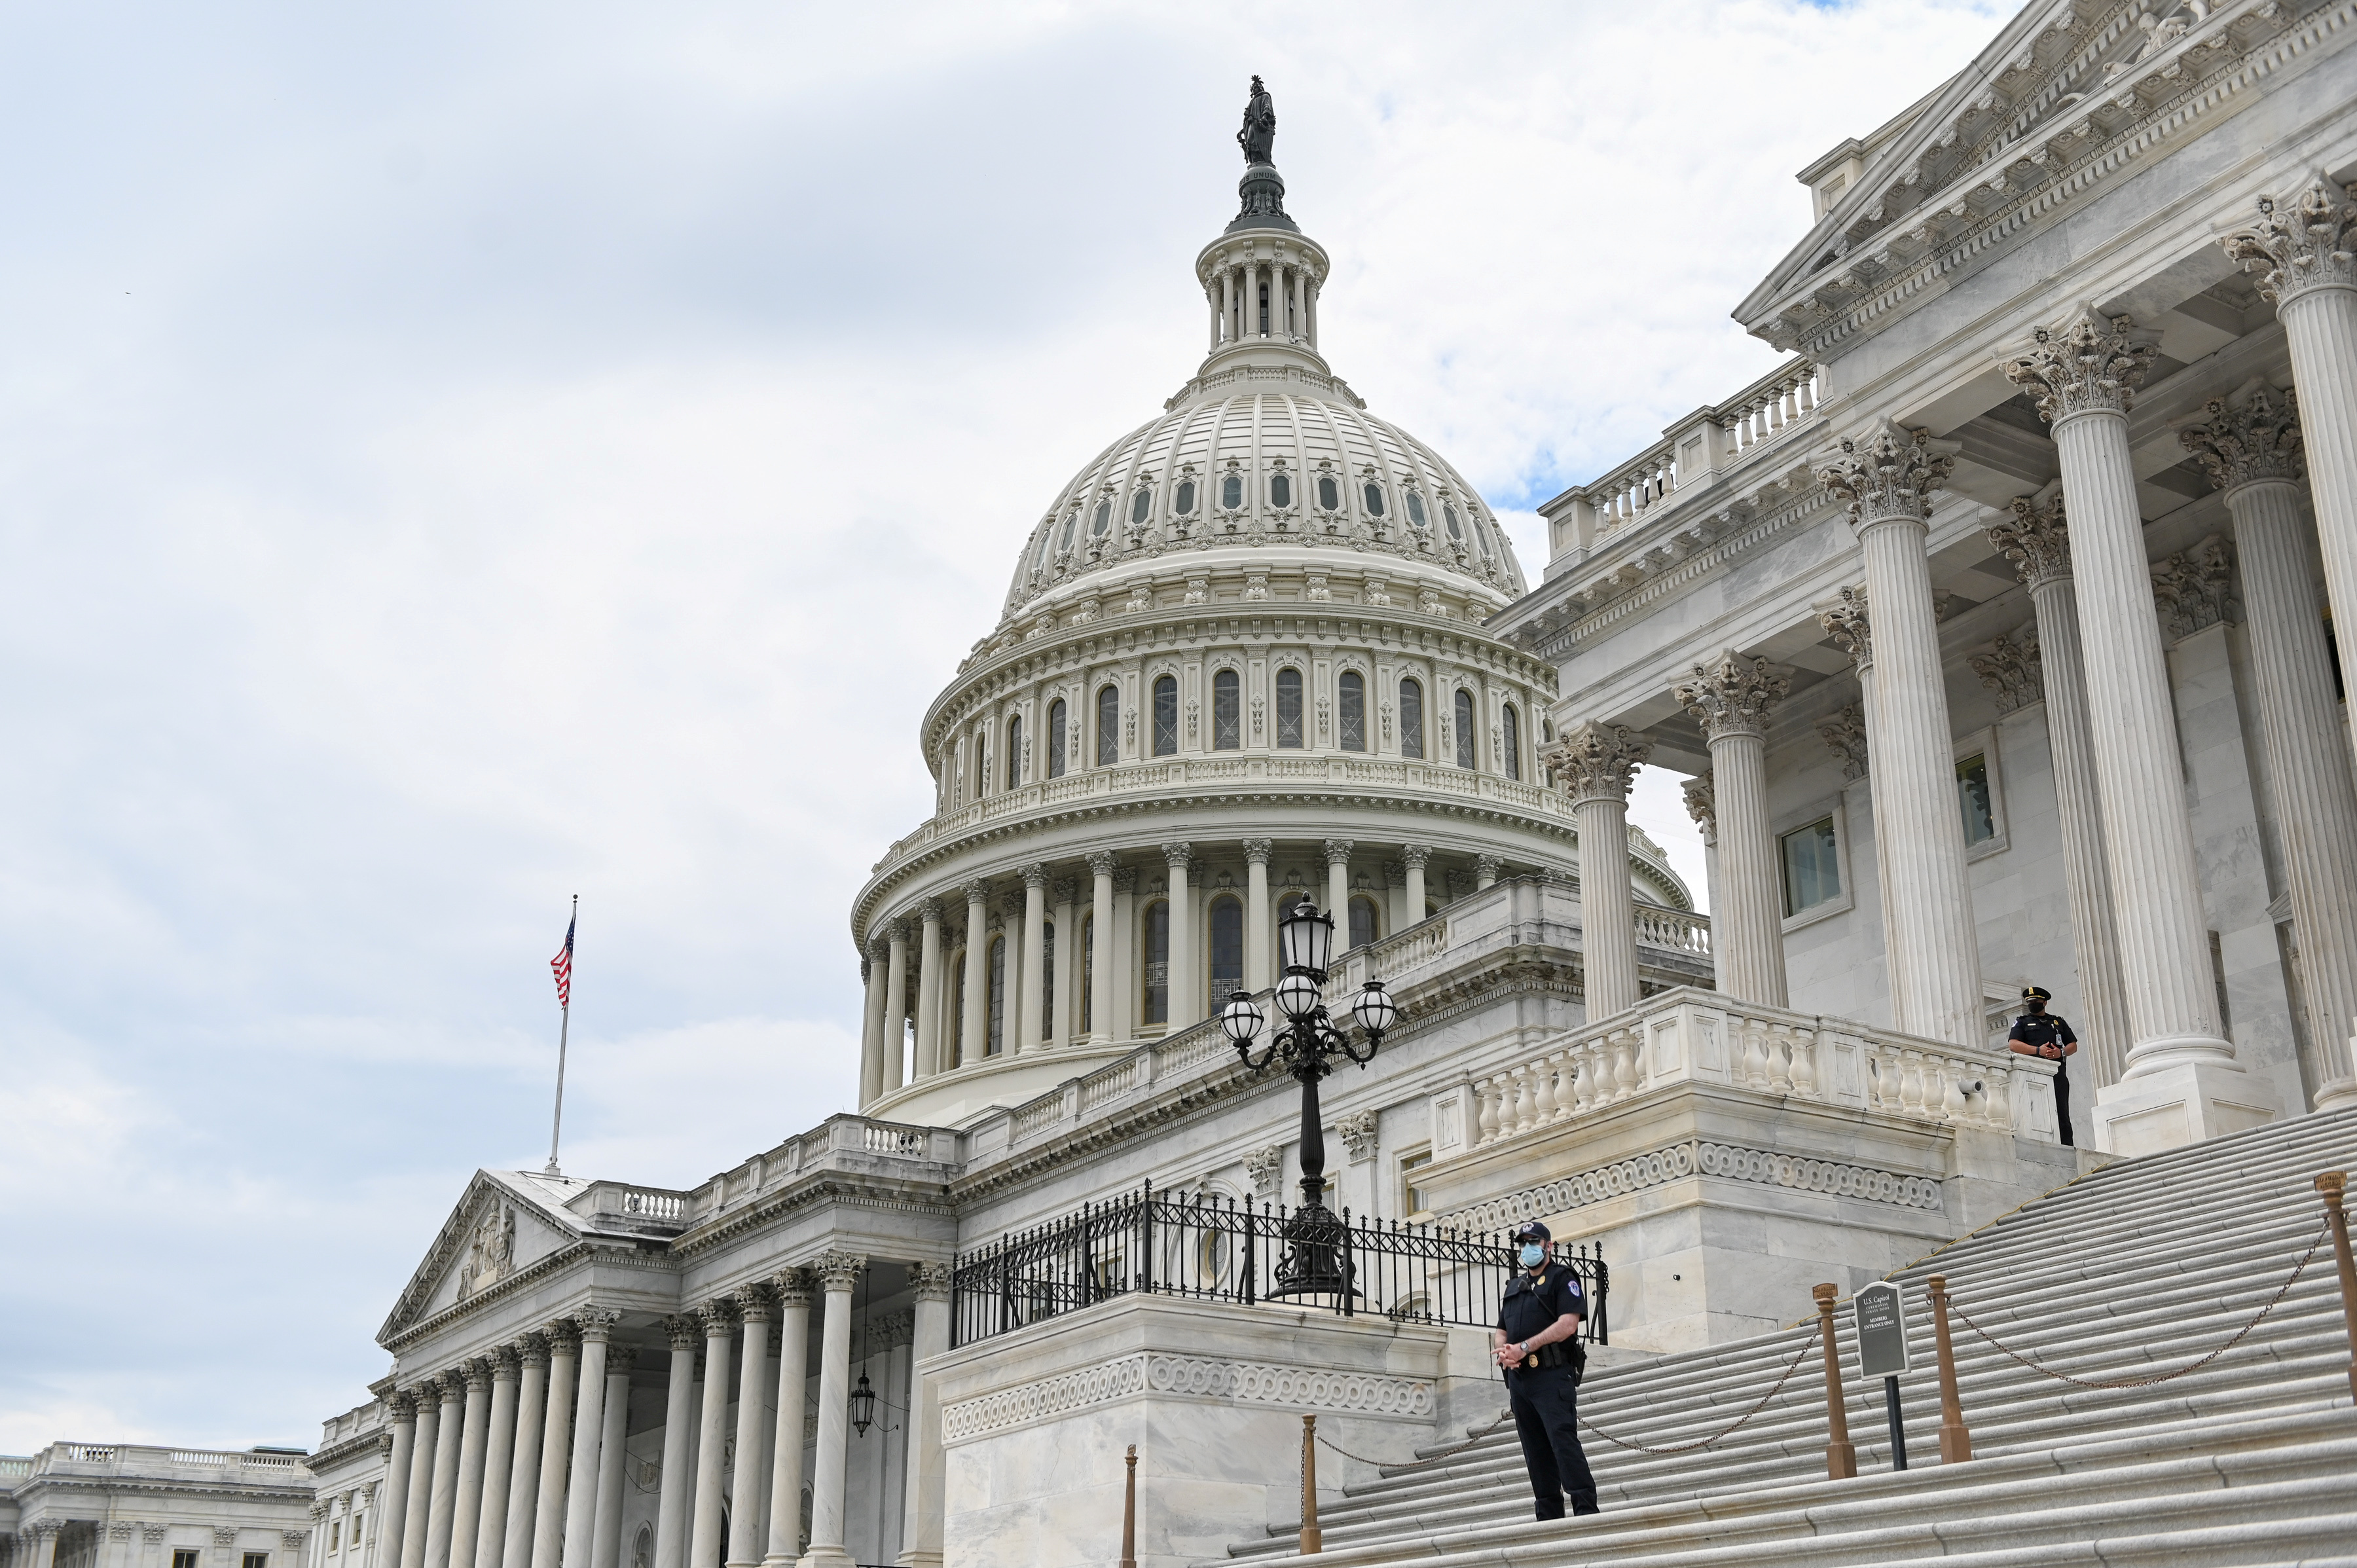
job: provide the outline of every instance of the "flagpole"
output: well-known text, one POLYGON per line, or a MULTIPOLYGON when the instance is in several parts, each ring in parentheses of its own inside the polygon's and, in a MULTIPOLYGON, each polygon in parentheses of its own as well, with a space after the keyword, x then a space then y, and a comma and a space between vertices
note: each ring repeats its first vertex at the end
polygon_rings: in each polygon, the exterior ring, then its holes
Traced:
MULTIPOLYGON (((561 1130, 563 1093, 569 1037, 569 985, 561 1010, 559 1068, 556 1079, 554 1110, 552 1129, 552 1148, 544 1174, 561 1176, 558 1155, 561 1130)), ((577 913, 578 897, 576 893, 573 897, 573 909, 567 935, 567 954, 569 958, 574 931, 577 929, 577 913)))

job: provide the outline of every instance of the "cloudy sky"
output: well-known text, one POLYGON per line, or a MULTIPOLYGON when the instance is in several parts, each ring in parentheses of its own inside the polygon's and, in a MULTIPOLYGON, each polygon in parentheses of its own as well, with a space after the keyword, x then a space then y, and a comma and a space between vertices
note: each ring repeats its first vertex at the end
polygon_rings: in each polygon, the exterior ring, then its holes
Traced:
MULTIPOLYGON (((573 892, 584 899, 566 1167, 683 1187, 851 1103, 858 997, 847 902, 878 852, 929 809, 916 721, 996 609, 1025 529, 1070 473, 1185 380, 1202 347, 1190 258, 1232 212, 1245 75, 1270 80, 1291 209, 1338 262, 1321 312, 1329 357, 1375 408, 1446 452, 1511 520, 1533 576, 1544 560, 1533 504, 1607 467, 1775 363, 1726 313, 1808 226, 1795 169, 1960 70, 2010 8, 1937 0, 1449 5, 567 4, 116 5, 0 6, 0 1127, 12 1265, 0 1273, 0 1453, 64 1439, 305 1444, 388 1365, 371 1337, 473 1167, 543 1160, 556 1019, 547 969, 573 892)), ((1699 867, 1667 779, 1637 815, 1699 867)))

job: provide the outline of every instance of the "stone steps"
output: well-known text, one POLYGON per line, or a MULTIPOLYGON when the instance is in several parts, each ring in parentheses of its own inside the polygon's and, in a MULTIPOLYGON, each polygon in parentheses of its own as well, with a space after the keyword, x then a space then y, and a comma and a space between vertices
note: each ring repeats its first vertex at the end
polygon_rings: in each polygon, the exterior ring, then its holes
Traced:
MULTIPOLYGON (((2317 1234, 2322 1214, 2309 1177, 2357 1163, 2357 1113, 2313 1117, 2098 1170, 1889 1277, 1909 1284, 1917 1370, 1901 1379, 1912 1471, 1889 1474, 1881 1391, 1849 1377, 1845 1398, 1862 1477, 1827 1483, 1822 1363, 1812 1348, 1780 1395, 1738 1432, 1695 1454, 1664 1457, 1627 1451, 1585 1434, 1605 1511, 1601 1518, 1536 1527, 1512 1426, 1443 1461, 1391 1467, 1320 1509, 1327 1562, 1696 1563, 1755 1557, 1841 1564, 1940 1556, 1989 1563, 2084 1561, 2083 1543, 2102 1539, 2106 1562, 2180 1560, 2188 1541, 2211 1540, 2221 1563, 2253 1564, 2357 1552, 2356 1489, 2347 1480, 2357 1441, 2347 1372, 2349 1353, 2329 1243, 2266 1321, 2208 1367, 2151 1388, 2097 1391, 2059 1382, 2015 1363, 1953 1317, 1961 1394, 1976 1458, 1969 1466, 1939 1466, 1932 1334, 1919 1285, 1929 1273, 1945 1273, 1953 1297, 2011 1348, 2060 1372, 2114 1380, 2179 1369, 2226 1341, 2274 1297, 2317 1234)), ((1707 1437, 1762 1398, 1804 1340, 1802 1329, 1595 1370, 1582 1392, 1582 1417, 1615 1435, 1663 1447, 1707 1437)), ((1297 1526, 1232 1546, 1229 1558, 1269 1562, 1294 1554, 1297 1526)))

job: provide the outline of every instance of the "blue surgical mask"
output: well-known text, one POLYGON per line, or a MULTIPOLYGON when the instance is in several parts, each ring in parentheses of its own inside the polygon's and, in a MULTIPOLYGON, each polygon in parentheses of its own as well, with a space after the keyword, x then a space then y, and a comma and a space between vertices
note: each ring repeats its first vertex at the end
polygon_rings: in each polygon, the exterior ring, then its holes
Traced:
POLYGON ((1546 1254, 1544 1247, 1535 1242, 1528 1242, 1520 1247, 1519 1257, 1522 1265, 1526 1268, 1536 1268, 1544 1261, 1546 1254))

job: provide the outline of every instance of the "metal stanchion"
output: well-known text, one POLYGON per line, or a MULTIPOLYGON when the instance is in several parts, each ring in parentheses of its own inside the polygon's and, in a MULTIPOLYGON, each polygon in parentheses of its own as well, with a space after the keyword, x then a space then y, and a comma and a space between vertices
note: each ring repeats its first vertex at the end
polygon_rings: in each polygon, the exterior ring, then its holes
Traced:
POLYGON ((1302 1517, 1299 1538, 1298 1554, 1322 1553, 1322 1535, 1318 1522, 1315 1448, 1316 1436, 1314 1413, 1302 1416, 1303 1425, 1301 1460, 1302 1487, 1302 1517))
POLYGON ((2336 1258, 2342 1306, 2351 1347, 2352 1362, 2349 1374, 2353 1397, 2357 1395, 2357 1263, 2353 1263, 2348 1219, 2343 1206, 2347 1178, 2346 1172, 2335 1171, 2318 1174, 2312 1180, 2325 1205, 2336 1258))
POLYGON ((1827 1395, 1829 1439, 1825 1455, 1829 1479, 1853 1478, 1857 1473, 1856 1451, 1848 1437, 1836 1347, 1834 1314, 1838 1287, 1829 1283, 1813 1286, 1812 1294, 1819 1308, 1827 1395))
POLYGON ((1119 1568, 1136 1568, 1135 1553, 1136 1445, 1129 1444, 1126 1451, 1125 1463, 1126 1470, 1125 1509, 1119 1568))
POLYGON ((1970 1438, 1963 1417, 1947 1316, 1946 1283, 1943 1275, 1933 1274, 1926 1283, 1932 1310, 1941 1410, 1939 1438, 1942 1463, 1950 1464, 1969 1461, 1972 1457, 1970 1438))

